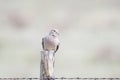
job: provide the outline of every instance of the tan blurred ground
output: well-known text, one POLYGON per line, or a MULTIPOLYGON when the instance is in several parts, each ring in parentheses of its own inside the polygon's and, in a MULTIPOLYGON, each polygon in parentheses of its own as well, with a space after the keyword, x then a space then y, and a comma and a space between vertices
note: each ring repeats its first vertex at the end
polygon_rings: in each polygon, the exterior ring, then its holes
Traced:
POLYGON ((46 35, 49 30, 53 28, 58 28, 61 34, 59 38, 61 42, 59 51, 56 53, 55 74, 58 77, 64 76, 65 77, 78 77, 76 76, 83 77, 119 77, 120 75, 120 19, 120 0, 0 0, 0 77, 39 77, 40 65, 40 51, 42 50, 41 43, 41 38, 46 35))

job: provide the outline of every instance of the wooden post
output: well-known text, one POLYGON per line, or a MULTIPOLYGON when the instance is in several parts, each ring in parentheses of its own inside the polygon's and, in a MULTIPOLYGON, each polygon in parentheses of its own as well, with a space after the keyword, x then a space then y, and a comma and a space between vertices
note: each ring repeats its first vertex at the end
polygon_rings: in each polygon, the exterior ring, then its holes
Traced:
POLYGON ((54 57, 55 59, 54 52, 52 51, 41 51, 41 57, 40 70, 40 80, 54 80, 54 57))

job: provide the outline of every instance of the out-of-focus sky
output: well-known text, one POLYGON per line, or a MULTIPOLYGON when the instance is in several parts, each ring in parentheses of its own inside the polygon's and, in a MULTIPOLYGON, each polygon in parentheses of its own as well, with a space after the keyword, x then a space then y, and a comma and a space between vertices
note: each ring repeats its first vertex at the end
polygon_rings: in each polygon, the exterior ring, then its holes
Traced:
POLYGON ((40 51, 42 50, 41 43, 41 38, 47 34, 49 30, 55 28, 59 29, 60 34, 59 38, 61 42, 59 50, 56 54, 55 69, 55 76, 60 77, 64 76, 65 77, 119 77, 120 75, 120 0, 0 0, 0 77, 40 77, 40 51))

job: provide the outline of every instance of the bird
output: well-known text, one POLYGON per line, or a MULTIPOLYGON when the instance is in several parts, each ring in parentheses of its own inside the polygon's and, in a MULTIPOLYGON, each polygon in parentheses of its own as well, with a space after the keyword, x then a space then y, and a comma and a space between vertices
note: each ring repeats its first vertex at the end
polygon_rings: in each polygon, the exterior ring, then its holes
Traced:
POLYGON ((54 51, 55 54, 58 50, 60 43, 59 38, 58 40, 59 33, 58 29, 51 29, 48 35, 42 38, 42 47, 44 51, 54 51))

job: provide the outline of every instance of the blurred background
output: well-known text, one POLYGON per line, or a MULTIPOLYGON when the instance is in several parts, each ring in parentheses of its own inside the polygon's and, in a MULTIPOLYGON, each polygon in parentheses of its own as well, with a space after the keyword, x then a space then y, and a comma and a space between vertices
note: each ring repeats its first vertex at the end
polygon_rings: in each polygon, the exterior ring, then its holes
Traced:
POLYGON ((40 77, 40 51, 42 50, 41 43, 41 38, 48 34, 49 30, 55 28, 59 29, 60 34, 59 38, 61 42, 59 50, 56 54, 55 69, 55 76, 58 77, 114 77, 120 77, 120 0, 0 0, 0 77, 7 77, 5 78, 12 77, 40 77))

